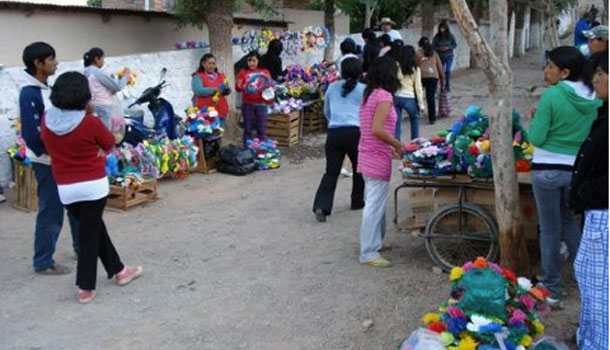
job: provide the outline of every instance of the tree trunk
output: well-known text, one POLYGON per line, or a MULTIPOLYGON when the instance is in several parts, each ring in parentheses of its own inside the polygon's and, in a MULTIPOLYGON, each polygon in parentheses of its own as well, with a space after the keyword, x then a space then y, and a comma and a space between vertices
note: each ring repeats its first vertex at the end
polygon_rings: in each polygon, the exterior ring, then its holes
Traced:
MULTIPOLYGON (((474 19, 478 26, 479 24, 480 26, 480 22, 483 16, 483 7, 481 2, 477 1, 473 4, 472 12, 471 10, 474 19)), ((470 57, 469 68, 472 69, 477 69, 478 67, 476 60, 476 56, 471 49, 470 53, 470 57)))
POLYGON ((329 44, 325 49, 324 54, 324 59, 327 61, 334 61, 335 37, 336 36, 335 29, 334 17, 335 11, 335 0, 325 0, 324 24, 327 28, 331 36, 329 44))
POLYGON ((522 232, 519 225, 519 213, 518 209, 519 189, 515 169, 514 155, 512 145, 512 122, 510 112, 512 101, 512 72, 508 64, 507 41, 507 5, 506 0, 490 0, 490 12, 491 34, 494 51, 482 36, 465 0, 450 0, 451 7, 455 17, 471 49, 476 56, 478 64, 484 71, 489 83, 491 99, 490 136, 492 154, 493 176, 495 187, 495 213, 500 235, 501 263, 505 268, 520 272, 526 272, 528 263, 527 252, 522 236, 522 232))
POLYGON ((365 9, 365 15, 364 28, 371 28, 371 23, 373 12, 373 11, 370 4, 368 3, 367 2, 365 9))
POLYGON ((525 4, 521 3, 515 3, 515 10, 514 14, 515 18, 514 43, 513 49, 514 57, 522 57, 524 52, 523 43, 524 19, 525 15, 525 4))
POLYGON ((421 36, 425 36, 429 38, 431 43, 434 33, 434 28, 435 22, 434 13, 435 9, 434 2, 435 1, 430 0, 426 1, 422 1, 421 4, 422 28, 421 36))
MULTIPOLYGON (((235 86, 235 81, 233 63, 232 32, 233 20, 232 7, 226 5, 226 1, 222 0, 208 0, 209 6, 209 11, 204 14, 204 20, 208 27, 210 44, 210 51, 215 55, 219 71, 224 72, 229 80, 231 86, 235 86)), ((238 120, 238 115, 235 111, 235 101, 234 94, 227 96, 227 101, 230 107, 231 112, 228 117, 227 122, 227 138, 232 139, 237 138, 238 120)))

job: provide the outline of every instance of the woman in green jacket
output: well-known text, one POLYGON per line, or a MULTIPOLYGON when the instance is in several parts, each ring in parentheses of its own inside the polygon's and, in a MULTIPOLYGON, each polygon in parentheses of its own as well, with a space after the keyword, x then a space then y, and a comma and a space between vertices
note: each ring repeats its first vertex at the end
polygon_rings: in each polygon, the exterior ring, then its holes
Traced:
POLYGON ((531 142, 535 147, 531 174, 533 188, 537 206, 540 230, 541 263, 543 271, 542 283, 550 290, 551 296, 548 300, 551 307, 561 308, 560 298, 562 258, 559 252, 561 240, 566 243, 571 256, 575 256, 580 242, 580 233, 568 204, 569 190, 574 162, 580 146, 584 141, 597 114, 597 108, 601 105, 601 101, 595 98, 595 93, 581 81, 585 59, 577 48, 564 46, 556 48, 549 53, 549 58, 545 71, 545 80, 551 85, 542 96, 528 133, 531 142))

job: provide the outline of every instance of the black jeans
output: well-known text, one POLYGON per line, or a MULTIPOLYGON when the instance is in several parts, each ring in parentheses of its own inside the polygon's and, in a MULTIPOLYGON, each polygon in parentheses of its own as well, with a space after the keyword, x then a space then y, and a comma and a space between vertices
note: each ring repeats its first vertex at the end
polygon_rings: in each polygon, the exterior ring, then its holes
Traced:
POLYGON ((345 156, 347 155, 352 163, 353 175, 353 181, 351 197, 351 209, 359 209, 364 207, 364 182, 361 174, 357 172, 358 145, 360 136, 360 130, 356 127, 346 127, 344 128, 334 128, 328 130, 327 138, 325 147, 326 161, 326 172, 322 179, 316 194, 313 207, 313 211, 320 209, 327 215, 331 214, 332 210, 336 185, 338 180, 345 156))
POLYGON ((109 278, 120 272, 124 267, 108 235, 102 216, 106 201, 106 197, 98 200, 92 201, 75 202, 66 206, 69 213, 75 217, 79 223, 79 248, 77 269, 76 284, 80 289, 87 290, 92 290, 96 288, 97 270, 97 259, 100 258, 109 278))
POLYGON ((436 110, 435 97, 438 84, 438 78, 422 78, 422 85, 425 90, 429 122, 432 123, 436 121, 436 110))

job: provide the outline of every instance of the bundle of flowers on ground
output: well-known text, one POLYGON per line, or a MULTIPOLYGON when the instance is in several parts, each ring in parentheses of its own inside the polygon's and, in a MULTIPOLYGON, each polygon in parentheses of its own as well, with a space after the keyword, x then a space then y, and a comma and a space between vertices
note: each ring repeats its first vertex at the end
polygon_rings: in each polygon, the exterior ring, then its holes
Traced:
POLYGON ((196 166, 196 158, 198 150, 192 138, 187 135, 182 138, 173 140, 166 139, 156 142, 145 141, 135 146, 124 144, 120 147, 116 148, 107 155, 106 172, 112 184, 120 186, 127 186, 135 184, 139 184, 151 179, 175 176, 181 178, 185 178, 190 170, 196 166))
MULTIPOLYGON (((426 314, 422 320, 427 330, 428 340, 432 337, 436 337, 436 342, 448 350, 494 350, 498 349, 515 350, 534 349, 534 341, 544 333, 544 326, 538 317, 547 311, 546 299, 551 295, 543 287, 534 287, 528 279, 523 277, 516 278, 516 274, 480 257, 473 262, 469 262, 460 267, 455 267, 451 272, 449 278, 452 284, 451 297, 448 301, 440 305, 438 312, 426 314)), ((403 342, 399 350, 428 350, 411 337, 403 342)), ((421 338, 421 332, 414 334, 421 338)))
POLYGON ((257 138, 247 141, 247 146, 254 154, 255 161, 257 165, 257 170, 266 170, 279 168, 280 152, 277 146, 277 141, 271 140, 261 141, 257 138))
MULTIPOLYGON (((489 138, 489 118, 483 114, 479 106, 471 106, 466 111, 463 117, 455 123, 451 129, 441 131, 431 139, 415 139, 405 146, 402 171, 404 177, 419 176, 437 176, 451 174, 466 174, 475 178, 492 178, 492 170, 491 146, 489 138)), ((527 135, 519 121, 520 117, 517 112, 513 112, 513 148, 515 155, 517 172, 525 172, 530 171, 534 148, 527 140, 527 135)))
POLYGON ((224 133, 224 128, 222 127, 220 117, 214 107, 210 106, 201 109, 201 110, 196 107, 192 107, 186 110, 187 117, 186 121, 187 127, 187 133, 195 138, 199 138, 207 140, 214 140, 220 138, 224 133))

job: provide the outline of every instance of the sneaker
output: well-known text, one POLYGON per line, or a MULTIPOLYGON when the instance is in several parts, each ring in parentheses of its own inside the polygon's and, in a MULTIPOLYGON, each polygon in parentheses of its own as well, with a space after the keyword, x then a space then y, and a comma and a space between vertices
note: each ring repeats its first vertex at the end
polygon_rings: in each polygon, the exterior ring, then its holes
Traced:
POLYGON ((143 270, 144 269, 140 266, 135 267, 125 266, 123 270, 116 275, 116 284, 120 286, 123 286, 128 284, 132 281, 137 278, 142 274, 143 270))
POLYGON ((317 209, 315 212, 316 219, 320 222, 326 222, 326 216, 328 216, 324 213, 322 209, 317 209))
POLYGON ((83 290, 79 289, 77 296, 79 303, 84 304, 88 303, 94 299, 96 295, 96 290, 83 290))
POLYGON ((341 170, 340 174, 344 176, 345 177, 351 177, 353 176, 353 172, 350 171, 344 168, 341 168, 341 170))
POLYGON ((378 268, 387 268, 392 267, 392 263, 388 260, 380 257, 371 261, 364 263, 363 264, 378 268))
POLYGON ((558 298, 554 298, 550 297, 546 299, 548 306, 553 310, 563 310, 564 308, 564 303, 558 298))
POLYGON ((44 275, 63 275, 68 274, 72 271, 67 267, 62 265, 56 264, 51 267, 46 269, 35 271, 37 274, 44 275))
POLYGON ((2 194, 0 194, 0 204, 6 201, 6 199, 4 195, 2 194))

